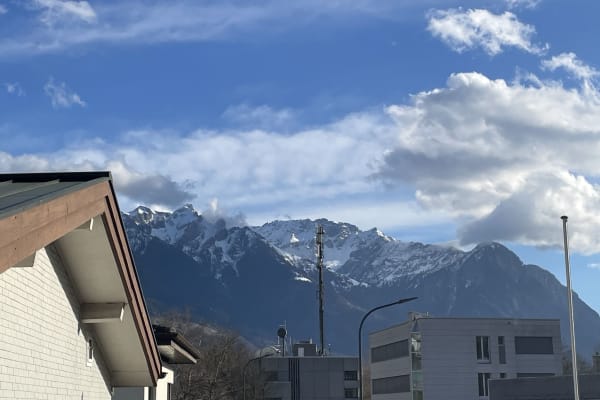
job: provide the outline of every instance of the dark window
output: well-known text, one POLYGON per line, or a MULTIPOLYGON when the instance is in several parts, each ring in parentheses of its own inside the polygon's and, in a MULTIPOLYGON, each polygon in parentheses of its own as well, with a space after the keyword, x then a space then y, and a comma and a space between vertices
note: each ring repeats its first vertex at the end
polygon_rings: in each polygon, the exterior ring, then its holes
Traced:
POLYGON ((476 344, 477 360, 481 361, 485 361, 489 362, 490 360, 489 343, 489 337, 487 336, 476 336, 476 344))
POLYGON ((371 362, 379 362, 408 356, 408 340, 403 340, 401 341, 392 343, 381 346, 375 347, 371 349, 371 362))
POLYGON ((515 354, 553 354, 553 342, 552 337, 519 336, 515 336, 515 354))
POLYGON ((382 394, 403 393, 410 392, 410 379, 409 375, 401 375, 403 376, 398 376, 376 379, 372 379, 372 394, 382 394))
POLYGON ((412 370, 414 371, 418 371, 422 369, 422 359, 421 354, 414 353, 411 355, 412 361, 412 370))
POLYGON ((412 395, 412 399, 415 400, 423 400, 423 391, 421 390, 413 390, 412 395))
POLYGON ((275 382, 279 380, 278 373, 277 371, 265 371, 264 373, 264 377, 265 381, 270 382, 275 382))
POLYGON ((554 374, 552 373, 517 373, 517 378, 537 377, 554 376, 554 374))
POLYGON ((344 391, 344 397, 347 398, 358 398, 358 389, 356 388, 345 388, 344 391))
POLYGON ((500 379, 505 379, 506 377, 506 373, 500 373, 500 379))
POLYGON ((498 339, 499 364, 506 364, 506 352, 504 338, 503 336, 499 336, 498 339))
POLYGON ((350 371, 344 371, 344 380, 349 381, 354 381, 358 380, 357 373, 357 371, 352 370, 350 371))
POLYGON ((484 396, 489 396, 488 386, 488 382, 490 378, 490 373, 478 373, 478 380, 479 396, 485 397, 484 396))

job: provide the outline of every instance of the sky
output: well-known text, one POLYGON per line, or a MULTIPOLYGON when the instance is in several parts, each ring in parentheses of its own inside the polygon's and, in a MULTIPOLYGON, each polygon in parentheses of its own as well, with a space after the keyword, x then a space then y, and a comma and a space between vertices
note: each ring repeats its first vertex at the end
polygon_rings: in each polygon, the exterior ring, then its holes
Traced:
POLYGON ((398 239, 455 245, 467 249, 480 242, 500 241, 516 252, 524 262, 545 266, 564 283, 561 215, 568 215, 574 290, 595 310, 600 311, 600 178, 600 54, 597 50, 599 2, 535 0, 458 1, 444 0, 302 0, 216 1, 212 0, 130 1, 0 0, 0 171, 111 170, 122 210, 129 210, 140 204, 168 211, 190 202, 198 209, 241 216, 252 226, 279 218, 324 218, 353 223, 366 230, 375 226, 398 239))

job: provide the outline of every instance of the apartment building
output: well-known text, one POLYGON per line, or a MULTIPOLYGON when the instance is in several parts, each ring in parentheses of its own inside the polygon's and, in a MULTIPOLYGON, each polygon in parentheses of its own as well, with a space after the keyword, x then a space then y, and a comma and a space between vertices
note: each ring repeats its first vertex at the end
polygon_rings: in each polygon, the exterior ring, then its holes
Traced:
POLYGON ((407 322, 369 334, 372 400, 379 400, 460 400, 489 398, 489 380, 509 378, 559 375, 561 371, 561 356, 560 321, 556 319, 449 318, 439 318, 411 313, 407 322))

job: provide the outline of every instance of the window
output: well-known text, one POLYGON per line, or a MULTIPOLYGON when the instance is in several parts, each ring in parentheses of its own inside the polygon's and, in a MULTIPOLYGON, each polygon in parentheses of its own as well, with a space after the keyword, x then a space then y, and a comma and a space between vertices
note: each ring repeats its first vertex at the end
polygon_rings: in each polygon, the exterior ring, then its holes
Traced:
POLYGON ((376 379, 372 379, 372 394, 382 394, 405 393, 410 392, 410 379, 409 375, 403 375, 401 376, 396 376, 384 378, 376 379))
POLYGON ((358 378, 357 371, 353 370, 349 371, 344 371, 344 380, 347 381, 354 381, 358 380, 358 378))
POLYGON ((422 368, 421 342, 422 338, 420 333, 411 333, 411 343, 410 347, 411 355, 411 367, 412 371, 420 371, 422 368))
POLYGON ((277 371, 265 371, 264 373, 265 381, 270 382, 275 382, 279 380, 277 371))
POLYGON ((412 390, 422 390, 423 388, 423 383, 422 372, 420 371, 413 371, 411 375, 411 380, 412 390))
POLYGON ((478 373, 478 380, 479 396, 482 397, 487 397, 489 394, 488 385, 488 381, 490 378, 490 373, 478 373))
POLYGON ((86 365, 89 366, 93 365, 94 357, 94 344, 92 339, 88 339, 87 341, 86 352, 86 357, 87 357, 86 361, 86 365))
POLYGON ((379 362, 408 356, 408 340, 403 340, 401 341, 392 343, 381 346, 375 347, 371 349, 371 362, 379 362))
POLYGON ((356 388, 345 388, 344 391, 344 397, 347 398, 358 398, 358 389, 356 388))
POLYGON ((423 391, 421 390, 414 390, 412 393, 412 400, 423 400, 423 391))
POLYGON ((515 354, 553 354, 553 342, 552 337, 519 336, 515 337, 515 354))
POLYGON ((506 364, 506 353, 504 337, 499 335, 498 340, 499 364, 506 364))
POLYGON ((506 377, 506 373, 500 373, 500 379, 505 379, 506 377))
POLYGON ((487 336, 477 336, 476 339, 476 344, 477 360, 480 361, 490 362, 489 341, 489 337, 487 336))

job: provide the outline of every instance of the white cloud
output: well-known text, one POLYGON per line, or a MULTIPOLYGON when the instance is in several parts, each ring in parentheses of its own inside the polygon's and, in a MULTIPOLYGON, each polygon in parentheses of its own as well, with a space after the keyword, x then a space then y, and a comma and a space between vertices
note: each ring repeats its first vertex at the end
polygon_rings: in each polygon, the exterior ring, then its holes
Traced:
POLYGON ((573 248, 583 252, 600 251, 600 188, 595 182, 600 176, 600 164, 597 155, 600 150, 600 104, 598 94, 589 90, 576 90, 565 88, 555 82, 538 81, 533 86, 490 79, 479 73, 452 74, 446 87, 416 94, 411 105, 389 107, 389 111, 396 119, 399 129, 399 141, 395 149, 389 152, 378 176, 390 183, 398 182, 415 186, 417 199, 426 209, 450 212, 458 223, 458 234, 463 244, 489 240, 505 240, 540 246, 559 246, 561 242, 561 215, 570 215, 573 248))
POLYGON ((66 86, 66 82, 55 82, 53 78, 50 78, 44 87, 44 91, 47 96, 50 97, 53 108, 69 108, 74 105, 77 105, 84 108, 87 104, 81 99, 79 95, 66 86))
POLYGON ((600 271, 600 263, 589 263, 587 264, 588 268, 597 269, 599 269, 600 271))
POLYGON ((509 8, 519 8, 521 7, 531 9, 536 8, 541 2, 541 0, 505 0, 509 8))
POLYGON ((429 13, 428 29, 434 36, 439 38, 455 51, 460 52, 480 47, 488 54, 492 56, 501 53, 506 47, 513 47, 534 54, 543 54, 549 45, 541 46, 532 42, 532 37, 535 33, 535 27, 520 22, 512 12, 505 12, 501 14, 494 14, 487 10, 481 9, 450 9, 448 10, 437 10, 429 13))
POLYGON ((57 23, 62 24, 70 20, 83 21, 89 23, 95 22, 97 17, 95 11, 87 1, 53 0, 32 0, 32 6, 43 10, 40 16, 41 21, 50 26, 56 25, 57 23))
POLYGON ((233 212, 250 210, 285 209, 293 201, 300 205, 317 198, 322 202, 332 201, 338 197, 367 192, 380 185, 368 179, 375 171, 373 164, 380 161, 387 144, 393 141, 395 134, 393 120, 381 112, 351 114, 335 122, 312 129, 301 129, 287 133, 240 129, 223 131, 197 130, 186 134, 144 130, 127 132, 118 139, 107 142, 99 140, 88 143, 75 143, 69 148, 53 153, 27 158, 4 154, 5 162, 0 156, 0 170, 59 169, 112 169, 115 173, 115 182, 126 204, 151 201, 164 206, 173 206, 178 202, 189 201, 190 196, 197 195, 196 200, 201 203, 217 197, 224 208, 233 212), (155 192, 150 200, 144 189, 157 176, 165 177, 158 186, 148 186, 155 192))
POLYGON ((559 69, 563 69, 570 74, 579 79, 585 80, 589 80, 599 75, 599 71, 596 69, 584 63, 582 60, 578 59, 575 53, 570 52, 568 53, 562 53, 557 56, 553 56, 551 59, 542 61, 542 68, 552 71, 559 69))
POLYGON ((253 107, 247 104, 239 104, 241 105, 231 106, 226 109, 222 115, 223 118, 236 124, 251 128, 268 129, 286 129, 296 125, 296 112, 288 108, 282 109, 274 109, 266 105, 262 105, 257 107, 253 107))
POLYGON ((350 2, 309 0, 292 0, 284 2, 275 0, 257 1, 242 1, 182 0, 163 2, 141 2, 129 0, 95 3, 94 8, 86 1, 30 0, 35 7, 44 11, 39 16, 46 24, 25 22, 27 29, 0 39, 0 57, 10 57, 62 51, 72 47, 103 43, 117 45, 147 44, 173 42, 190 42, 224 40, 234 37, 255 40, 258 34, 275 34, 303 24, 315 23, 325 17, 329 22, 341 23, 345 20, 350 21, 357 15, 369 18, 382 18, 389 19, 396 15, 402 16, 407 13, 395 11, 418 6, 420 2, 409 2, 358 0, 350 2))
POLYGON ((22 88, 18 82, 5 82, 4 85, 6 89, 7 93, 15 95, 20 97, 25 95, 25 91, 22 88))
POLYGON ((6 14, 8 11, 8 10, 5 5, 0 4, 0 15, 6 14))
POLYGON ((600 251, 600 116, 600 94, 593 88, 566 88, 556 81, 548 82, 529 75, 527 82, 495 80, 478 73, 459 73, 450 76, 445 86, 415 94, 410 103, 352 114, 328 124, 286 132, 245 129, 240 128, 219 131, 202 129, 184 133, 143 130, 128 132, 109 142, 75 143, 66 149, 51 154, 15 156, 0 152, 0 170, 21 170, 112 168, 125 205, 140 201, 172 205, 193 197, 201 203, 217 197, 227 210, 245 212, 253 224, 258 216, 289 214, 296 216, 323 216, 358 223, 363 227, 376 224, 386 228, 406 224, 436 225, 454 221, 461 244, 490 240, 502 240, 540 246, 561 246, 562 235, 561 215, 569 215, 572 250, 585 253, 600 251), (403 193, 396 201, 384 187, 390 187, 403 193), (152 197, 145 195, 145 185, 151 185, 152 197))

